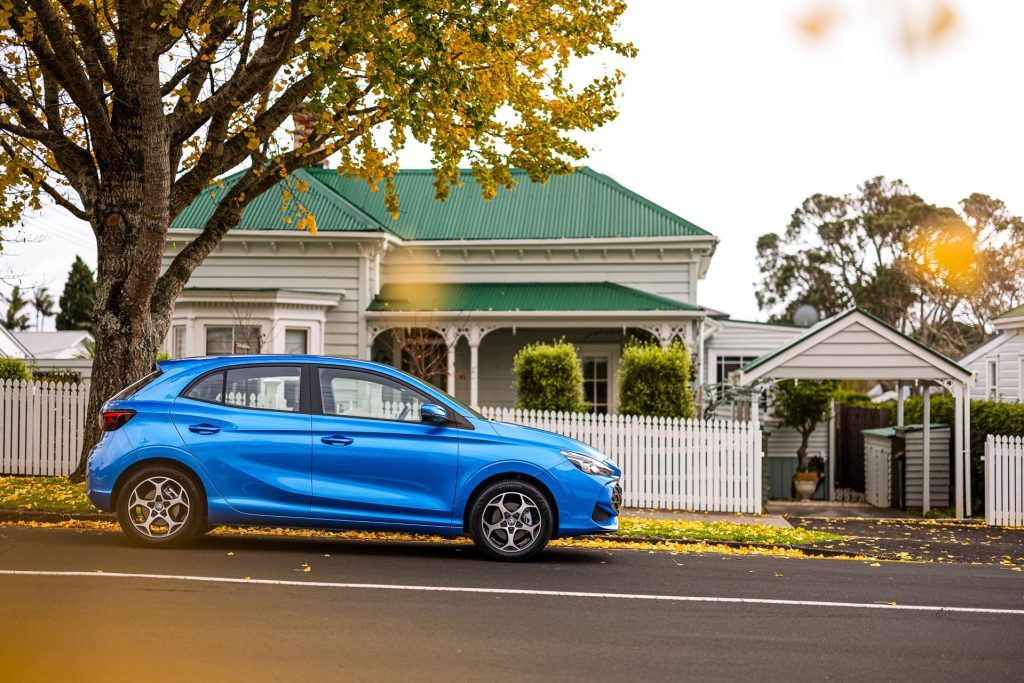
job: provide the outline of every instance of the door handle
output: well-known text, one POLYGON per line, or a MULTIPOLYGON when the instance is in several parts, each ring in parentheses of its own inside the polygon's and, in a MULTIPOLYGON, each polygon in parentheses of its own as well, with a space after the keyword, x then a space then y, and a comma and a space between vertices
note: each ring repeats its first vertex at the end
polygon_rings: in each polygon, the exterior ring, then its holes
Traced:
POLYGON ((327 445, 340 446, 346 446, 352 444, 355 439, 342 435, 336 435, 325 436, 321 438, 321 442, 327 445))
POLYGON ((202 435, 210 435, 219 432, 221 428, 217 426, 205 423, 199 423, 201 424, 192 425, 188 428, 191 432, 202 435))

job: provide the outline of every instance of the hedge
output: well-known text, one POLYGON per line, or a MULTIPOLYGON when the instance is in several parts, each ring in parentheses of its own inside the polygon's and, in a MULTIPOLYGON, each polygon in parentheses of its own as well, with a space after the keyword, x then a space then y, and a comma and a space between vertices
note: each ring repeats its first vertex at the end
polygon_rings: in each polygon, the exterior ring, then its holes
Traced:
MULTIPOLYGON (((983 500, 984 488, 984 472, 982 460, 985 441, 988 434, 1015 436, 1024 436, 1024 404, 1014 404, 972 399, 970 421, 971 477, 971 490, 976 506, 983 500)), ((954 401, 950 395, 932 395, 930 414, 932 424, 948 424, 952 430, 955 424, 954 401)), ((904 399, 904 424, 919 424, 923 422, 923 402, 920 396, 904 399)), ((895 401, 878 405, 890 408, 891 422, 895 425, 896 416, 895 401)))
POLYGON ((570 412, 586 412, 590 406, 584 399, 583 377, 580 362, 575 348, 571 343, 559 341, 552 343, 537 343, 528 345, 519 350, 515 356, 513 367, 517 407, 522 409, 570 412))
POLYGON ((618 374, 619 394, 619 412, 628 415, 646 415, 662 417, 694 418, 695 410, 690 375, 690 355, 685 347, 677 342, 666 349, 655 343, 634 343, 626 346, 621 357, 618 374))
POLYGON ((19 358, 0 357, 0 380, 30 380, 30 375, 29 370, 24 361, 19 358))

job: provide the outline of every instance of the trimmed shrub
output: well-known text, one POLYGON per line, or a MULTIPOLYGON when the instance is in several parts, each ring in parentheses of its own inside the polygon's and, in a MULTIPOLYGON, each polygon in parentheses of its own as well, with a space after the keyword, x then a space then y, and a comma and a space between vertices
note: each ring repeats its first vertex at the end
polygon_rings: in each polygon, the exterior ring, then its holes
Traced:
POLYGON ((30 374, 27 366, 23 359, 17 358, 0 357, 0 379, 15 380, 30 380, 30 374))
POLYGON ((696 414, 691 384, 689 351, 681 344, 676 342, 666 349, 655 343, 631 343, 624 348, 618 371, 619 397, 619 412, 623 414, 683 418, 692 418, 696 414))
MULTIPOLYGON (((972 400, 970 421, 971 479, 971 491, 975 509, 979 507, 984 499, 984 466, 982 461, 985 441, 988 434, 1015 436, 1024 436, 1024 404, 1013 404, 990 401, 972 400)), ((953 397, 948 395, 933 395, 931 401, 931 424, 947 424, 952 431, 955 425, 955 403, 953 397)), ((904 400, 904 424, 919 424, 923 422, 923 401, 921 397, 915 396, 904 400)), ((890 408, 891 424, 895 426, 896 418, 895 400, 881 405, 890 408)))
POLYGON ((513 370, 515 378, 516 404, 520 409, 571 412, 587 412, 589 405, 584 399, 583 375, 576 349, 572 344, 562 340, 554 343, 537 343, 525 346, 517 352, 514 359, 513 370))
POLYGON ((816 381, 808 380, 783 380, 773 386, 776 413, 783 426, 795 428, 801 434, 801 442, 797 450, 798 462, 798 471, 804 471, 808 468, 807 451, 810 436, 815 430, 818 424, 830 419, 832 411, 832 404, 840 382, 833 380, 816 381))

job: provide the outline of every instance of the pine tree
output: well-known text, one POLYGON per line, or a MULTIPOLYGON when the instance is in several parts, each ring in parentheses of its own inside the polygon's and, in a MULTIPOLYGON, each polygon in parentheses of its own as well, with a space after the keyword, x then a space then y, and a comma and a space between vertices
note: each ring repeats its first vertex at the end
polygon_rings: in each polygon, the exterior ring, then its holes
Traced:
POLYGON ((66 330, 91 329, 92 315, 95 296, 95 280, 92 272, 84 261, 77 255, 59 300, 60 311, 56 317, 56 326, 58 330, 66 330))

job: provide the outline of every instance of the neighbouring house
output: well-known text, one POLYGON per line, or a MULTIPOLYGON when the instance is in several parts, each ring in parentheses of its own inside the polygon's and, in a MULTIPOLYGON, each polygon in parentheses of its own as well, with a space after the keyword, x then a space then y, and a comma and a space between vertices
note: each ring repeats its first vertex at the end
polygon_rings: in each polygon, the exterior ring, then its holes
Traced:
POLYGON ((31 357, 37 360, 63 360, 88 358, 91 354, 92 336, 89 332, 82 330, 61 330, 59 331, 22 331, 13 333, 17 339, 29 353, 31 357))
POLYGON ((997 334, 961 358, 960 363, 971 370, 974 375, 971 392, 973 398, 1004 402, 1024 403, 1024 304, 1001 314, 992 321, 997 334))
POLYGON ((15 358, 29 358, 31 355, 27 348, 19 341, 15 333, 9 330, 4 326, 0 324, 0 357, 15 358))
POLYGON ((70 376, 78 379, 87 380, 91 378, 92 371, 91 348, 93 337, 89 332, 82 330, 76 331, 12 332, 0 326, 0 356, 23 358, 35 375, 51 375, 55 372, 61 373, 65 378, 70 376))

